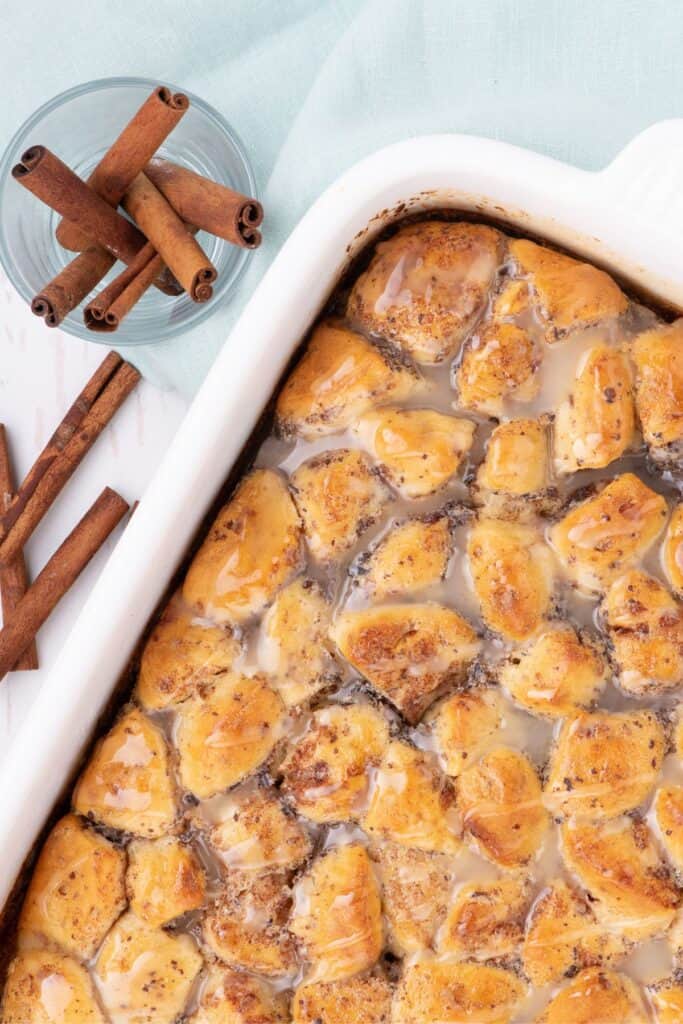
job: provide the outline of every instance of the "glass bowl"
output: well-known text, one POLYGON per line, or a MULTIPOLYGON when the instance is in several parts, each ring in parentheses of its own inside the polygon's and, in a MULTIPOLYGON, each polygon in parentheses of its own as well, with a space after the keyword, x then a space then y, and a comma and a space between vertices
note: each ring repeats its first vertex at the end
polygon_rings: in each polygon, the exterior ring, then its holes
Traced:
MULTIPOLYGON (((159 149, 159 154, 248 196, 258 198, 253 174, 239 138, 220 114, 196 96, 170 83, 138 78, 109 78, 86 83, 63 92, 38 109, 16 133, 0 161, 0 262, 11 282, 26 303, 75 256, 58 244, 54 232, 60 217, 12 179, 11 169, 28 147, 38 143, 51 149, 81 177, 86 179, 108 148, 155 86, 166 85, 174 92, 183 91, 191 101, 190 108, 159 149)), ((155 343, 187 331, 209 317, 233 292, 247 265, 250 251, 200 231, 197 238, 219 273, 211 301, 196 304, 185 294, 172 298, 151 287, 113 334, 99 334, 86 330, 82 312, 87 299, 61 322, 61 329, 82 339, 117 346, 155 343)), ((119 262, 99 286, 97 292, 123 268, 119 262)))

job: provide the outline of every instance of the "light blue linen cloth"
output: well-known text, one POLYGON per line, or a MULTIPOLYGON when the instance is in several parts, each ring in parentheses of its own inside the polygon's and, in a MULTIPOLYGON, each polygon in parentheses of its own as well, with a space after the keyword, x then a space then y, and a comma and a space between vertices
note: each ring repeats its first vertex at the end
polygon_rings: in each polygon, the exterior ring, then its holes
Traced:
POLYGON ((0 62, 4 98, 0 108, 0 146, 40 102, 76 83, 103 76, 133 74, 166 80, 199 94, 226 116, 247 145, 267 210, 264 239, 233 302, 195 331, 172 341, 127 351, 148 377, 190 394, 198 387, 244 303, 289 232, 316 196, 348 166, 380 146, 412 135, 440 131, 466 132, 504 139, 589 168, 601 167, 636 133, 656 120, 683 115, 683 8, 669 0, 287 0, 89 0, 25 0, 24 4, 0 0, 0 62))

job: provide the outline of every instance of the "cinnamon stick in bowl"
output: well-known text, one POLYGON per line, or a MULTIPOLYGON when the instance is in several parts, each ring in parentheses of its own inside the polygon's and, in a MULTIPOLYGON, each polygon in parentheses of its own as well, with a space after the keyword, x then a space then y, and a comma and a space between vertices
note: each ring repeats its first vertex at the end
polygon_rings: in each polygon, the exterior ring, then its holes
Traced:
POLYGON ((0 680, 6 675, 33 641, 38 631, 59 601, 72 585, 129 509, 128 503, 116 492, 106 487, 96 501, 53 555, 9 616, 0 633, 0 680))
MULTIPOLYGON (((151 93, 108 150, 88 179, 87 185, 111 206, 116 208, 131 182, 144 167, 190 107, 189 99, 182 93, 173 93, 166 87, 160 86, 151 93)), ((90 243, 86 234, 73 222, 62 220, 56 229, 56 238, 66 249, 79 250, 86 248, 90 243)))
MULTIPOLYGON (((21 162, 12 169, 13 177, 48 206, 77 224, 89 237, 89 245, 96 243, 127 264, 133 261, 146 242, 144 235, 93 191, 74 172, 44 146, 33 146, 22 155, 21 162)), ((177 296, 183 290, 165 267, 155 285, 166 294, 177 296)), ((79 264, 79 273, 84 267, 79 264)))
MULTIPOLYGON (((104 319, 107 310, 113 301, 118 298, 127 285, 153 261, 158 255, 151 243, 147 242, 137 255, 135 259, 100 292, 87 305, 84 310, 85 319, 91 318, 95 321, 100 321, 104 319)), ((163 261, 159 258, 159 269, 163 268, 163 261)))
POLYGON ((90 241, 100 245, 117 258, 127 263, 132 261, 146 240, 137 228, 114 210, 53 153, 45 147, 40 145, 32 147, 23 154, 20 161, 12 170, 12 177, 54 210, 75 223, 86 233, 90 241))
POLYGON ((213 294, 212 284, 217 275, 215 268, 183 221, 145 174, 141 173, 136 176, 122 199, 124 208, 140 227, 173 274, 195 302, 206 302, 213 294))
POLYGON ((146 166, 145 173, 183 220, 241 247, 253 249, 261 244, 261 233, 257 230, 263 219, 263 208, 259 202, 185 168, 166 160, 156 157, 146 166))
POLYGON ((132 279, 110 305, 106 311, 104 319, 109 329, 116 330, 122 321, 150 287, 163 264, 161 257, 157 255, 143 270, 132 279))
MULTIPOLYGON (((151 286, 164 271, 170 274, 161 257, 148 242, 145 249, 140 252, 137 259, 123 271, 84 308, 84 321, 88 329, 100 333, 110 333, 117 330, 123 320, 151 286)), ((188 231, 194 236, 197 229, 192 226, 186 225, 188 231)))
POLYGON ((51 281, 32 300, 31 309, 34 314, 43 318, 48 327, 57 327, 67 314, 77 307, 108 273, 115 261, 115 257, 99 246, 90 246, 77 256, 51 281))

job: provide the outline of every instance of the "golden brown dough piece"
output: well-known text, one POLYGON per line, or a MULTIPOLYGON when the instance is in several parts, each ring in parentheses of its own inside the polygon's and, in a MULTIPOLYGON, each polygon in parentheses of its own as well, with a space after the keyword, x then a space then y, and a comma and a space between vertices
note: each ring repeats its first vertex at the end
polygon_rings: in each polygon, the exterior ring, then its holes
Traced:
POLYGON ((543 806, 541 786, 536 770, 526 756, 513 749, 498 747, 460 775, 457 785, 458 807, 463 816, 464 832, 470 836, 483 856, 504 869, 516 869, 528 865, 540 850, 550 823, 547 812, 543 806))
POLYGON ((128 848, 129 865, 126 880, 131 910, 141 921, 152 927, 160 927, 180 916, 203 905, 206 894, 206 880, 202 866, 191 847, 172 837, 156 840, 140 840, 132 842, 128 848))
POLYGON ((552 553, 535 527, 481 517, 470 531, 467 548, 470 571, 483 618, 489 628, 508 640, 523 641, 533 636, 542 625, 551 608, 554 569, 552 553))
POLYGON ((548 718, 563 717, 578 709, 593 706, 606 684, 609 673, 607 663, 596 643, 582 633, 578 634, 568 623, 548 627, 525 647, 510 654, 499 671, 499 681, 516 703, 533 713, 548 718))
POLYGON ((683 683, 683 607, 658 580, 641 571, 633 570, 619 577, 611 586, 603 602, 601 611, 614 651, 614 655, 619 671, 619 686, 628 693, 640 696, 657 696, 671 691, 683 683))
POLYGON ((664 785, 657 791, 653 805, 654 817, 662 844, 669 858, 678 872, 683 872, 683 786, 677 785, 664 785))
POLYGON ((456 693, 442 701, 429 712, 426 722, 434 738, 438 755, 448 776, 457 777, 491 748, 503 716, 503 703, 499 691, 491 687, 479 687, 456 693))
POLYGON ((480 489, 496 493, 501 492, 514 496, 532 495, 544 490, 549 485, 549 476, 546 422, 535 419, 513 419, 496 426, 487 443, 486 456, 477 473, 477 484, 480 489))
POLYGON ((47 951, 28 951, 20 954, 11 962, 6 979, 0 1014, 1 1024, 107 1024, 96 998, 92 981, 86 969, 69 957, 47 951))
POLYGON ((309 965, 308 982, 333 981, 350 977, 373 966, 381 953, 383 943, 380 892, 369 857, 364 847, 356 843, 332 848, 316 860, 309 872, 299 881, 290 928, 301 944, 302 953, 309 965))
POLYGON ((562 851, 567 868, 576 875, 589 896, 592 908, 599 922, 628 940, 643 941, 665 932, 674 918, 680 895, 645 823, 640 819, 626 816, 604 822, 569 822, 561 827, 562 851))
POLYGON ((451 519, 445 514, 438 513, 393 524, 376 545, 358 559, 352 571, 355 580, 360 587, 378 601, 399 596, 418 593, 443 580, 446 574, 453 547, 451 519))
POLYGON ((419 362, 436 365, 453 356, 483 309, 502 256, 502 236, 490 227, 465 223, 430 221, 403 227, 389 240, 378 244, 368 270, 356 280, 348 300, 347 313, 351 321, 367 331, 394 341, 419 362))
POLYGON ((623 938, 597 922, 589 903, 581 897, 562 880, 557 879, 541 892, 534 904, 528 919, 522 954, 525 972, 533 984, 539 987, 556 983, 588 967, 612 965, 627 954, 629 947, 623 938))
POLYGON ((531 401, 538 393, 539 387, 538 370, 541 358, 533 339, 526 330, 513 324, 493 321, 484 325, 476 332, 465 346, 461 362, 455 373, 455 386, 458 398, 458 406, 492 416, 501 416, 505 410, 506 399, 521 402, 531 401))
POLYGON ((55 825, 43 846, 25 897, 18 927, 18 944, 20 949, 54 944, 64 951, 84 961, 92 958, 109 930, 126 906, 125 876, 126 858, 124 851, 112 844, 85 825, 75 815, 69 814, 55 825))
POLYGON ((364 453, 355 449, 336 449, 317 455, 300 465, 292 475, 291 480, 297 506, 301 515, 309 549, 316 560, 324 563, 340 561, 345 557, 363 532, 379 518, 390 494, 364 453))
POLYGON ((331 619, 331 606, 319 584, 307 578, 298 578, 281 590, 263 618, 259 641, 258 654, 260 667, 271 677, 283 701, 288 708, 305 702, 335 679, 334 663, 326 645, 331 619))
POLYGON ((368 704, 356 704, 351 706, 333 705, 319 709, 313 714, 306 731, 289 753, 281 767, 284 778, 282 792, 294 800, 298 812, 319 823, 355 819, 362 812, 368 789, 368 773, 371 766, 378 764, 389 741, 388 727, 384 716, 368 704))
POLYGON ((516 239, 510 243, 509 252, 522 274, 527 277, 532 287, 538 313, 545 323, 547 341, 552 342, 559 340, 571 330, 589 327, 624 313, 628 307, 628 300, 610 276, 592 265, 581 262, 525 239, 516 239))
POLYGON ((481 959, 516 957, 524 938, 524 923, 531 901, 532 889, 527 879, 514 877, 467 883, 458 888, 451 903, 446 921, 439 937, 439 953, 481 959))
POLYGON ((241 792, 237 791, 222 802, 220 818, 209 831, 208 842, 228 870, 245 871, 259 871, 269 869, 293 869, 303 863, 310 853, 312 845, 310 837, 297 818, 286 812, 281 802, 269 791, 254 787, 245 787, 241 792))
POLYGON ((638 988, 628 976, 597 967, 592 967, 581 972, 552 998, 545 1010, 537 1020, 536 1024, 647 1024, 649 1016, 638 988))
POLYGON ((204 918, 202 932, 204 942, 209 951, 226 964, 247 971, 275 978, 293 973, 296 967, 294 941, 287 927, 291 904, 291 891, 288 885, 289 875, 281 871, 258 871, 230 869, 224 873, 222 888, 204 918))
POLYGON ((510 1024, 526 993, 526 986, 513 972, 494 966, 449 960, 421 962, 405 966, 397 989, 392 1010, 391 1024, 482 1024, 510 1024))
POLYGON ((97 746, 74 791, 73 804, 75 811, 100 823, 143 838, 157 838, 170 831, 176 817, 174 786, 171 778, 167 746, 162 732, 139 710, 132 708, 124 713, 97 746))
POLYGON ((679 1024, 683 1019, 683 984, 672 979, 649 989, 649 997, 655 1013, 656 1024, 679 1024))
POLYGON ((428 756, 403 742, 393 741, 388 747, 377 770, 368 808, 361 822, 363 829, 377 840, 389 840, 409 848, 420 849, 428 852, 457 853, 461 847, 462 824, 456 807, 454 790, 449 780, 441 776, 428 756))
POLYGON ((553 751, 544 796, 545 803, 553 816, 591 820, 611 818, 636 808, 646 800, 655 786, 661 769, 666 746, 664 730, 652 710, 618 711, 580 712, 564 720, 553 751))
POLYGON ((680 442, 683 435, 683 318, 669 325, 661 326, 640 335, 631 345, 631 353, 636 369, 636 406, 644 437, 652 457, 660 463, 677 465, 680 460, 680 442))
POLYGON ((277 401, 276 412, 278 430, 285 437, 300 436, 309 439, 345 430, 363 413, 389 401, 401 401, 426 389, 426 385, 415 368, 395 355, 370 343, 361 335, 333 321, 327 321, 315 326, 304 355, 287 380, 277 401))
POLYGON ((265 982, 253 976, 215 964, 210 967, 203 985, 198 1007, 187 1019, 189 1024, 289 1024, 290 1019, 286 995, 277 993, 265 982))
POLYGON ((241 623, 262 611, 273 599, 278 591, 302 565, 301 523, 284 478, 272 470, 256 469, 242 480, 230 501, 222 508, 188 570, 183 586, 183 595, 186 601, 201 614, 221 623, 241 623))
POLYGON ((356 977, 334 982, 301 985, 294 994, 292 1006, 292 1024, 389 1024, 393 989, 383 977, 370 975, 365 977, 356 977))
POLYGON ((565 474, 584 469, 604 467, 619 457, 632 445, 635 435, 635 411, 631 371, 626 356, 615 348, 602 343, 589 350, 579 362, 573 387, 568 399, 557 408, 554 424, 554 456, 556 472, 565 474))
POLYGON ((348 611, 339 615, 331 631, 331 635, 343 656, 384 696, 396 706, 411 724, 417 723, 428 706, 447 688, 463 681, 469 666, 479 652, 480 642, 468 622, 451 609, 434 603, 403 605, 386 605, 359 611, 348 611))
POLYGON ((597 494, 572 508, 550 531, 550 540, 570 579, 580 590, 592 593, 604 591, 616 579, 639 561, 663 529, 667 515, 667 504, 663 497, 649 488, 634 473, 625 473, 616 477, 597 494))
POLYGON ((547 425, 544 419, 514 419, 496 426, 488 441, 485 457, 478 470, 474 490, 475 503, 483 506, 489 516, 508 520, 525 519, 554 510, 558 502, 557 489, 551 486, 548 447, 547 425))
POLYGON ((220 678, 215 685, 185 702, 180 709, 175 738, 179 756, 179 776, 184 787, 201 799, 206 799, 237 783, 259 767, 267 758, 280 738, 284 712, 282 700, 262 676, 245 676, 229 672, 220 678))
POLYGON ((451 856, 406 847, 397 843, 383 841, 373 847, 371 853, 381 883, 383 908, 388 924, 388 942, 391 949, 398 956, 409 955, 427 949, 432 945, 436 932, 446 913, 455 870, 451 856))
POLYGON ((392 486, 405 498, 416 499, 428 496, 446 486, 456 473, 464 457, 471 447, 476 427, 472 421, 447 415, 430 409, 401 409, 387 407, 366 414, 358 420, 353 429, 363 447, 369 451, 380 465, 384 475, 392 486))
POLYGON ((94 965, 94 972, 101 1000, 112 1024, 172 1024, 184 1009, 194 982, 203 965, 203 961, 193 939, 188 935, 172 935, 160 929, 151 928, 141 922, 131 913, 126 913, 114 926, 101 948, 94 965))
POLYGON ((662 551, 662 563, 668 582, 678 597, 683 597, 683 502, 673 508, 664 540, 662 551))
POLYGON ((181 703, 195 692, 201 684, 209 683, 221 674, 230 670, 241 654, 242 646, 236 636, 229 631, 203 623, 183 608, 181 599, 177 597, 170 602, 152 632, 143 650, 135 695, 146 710, 157 711, 181 703))
POLYGON ((509 320, 524 315, 529 311, 531 303, 531 293, 529 281, 524 280, 506 278, 500 292, 495 296, 492 306, 492 315, 495 320, 509 320))

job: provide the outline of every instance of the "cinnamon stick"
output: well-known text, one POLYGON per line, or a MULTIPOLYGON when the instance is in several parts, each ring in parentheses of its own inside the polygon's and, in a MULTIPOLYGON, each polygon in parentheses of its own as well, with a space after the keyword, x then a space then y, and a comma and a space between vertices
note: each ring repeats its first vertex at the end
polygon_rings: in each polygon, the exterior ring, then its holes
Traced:
POLYGON ((124 289, 121 293, 112 303, 107 310, 104 319, 110 329, 116 330, 120 323, 150 287, 159 271, 158 267, 164 265, 161 257, 157 255, 124 289))
POLYGON ((147 165, 145 173, 183 220, 196 225, 200 229, 222 238, 234 244, 251 249, 260 246, 262 234, 257 230, 263 219, 263 208, 259 202, 183 167, 155 156, 147 165))
POLYGON ((141 173, 132 182, 122 200, 124 208, 137 223, 180 283, 195 302, 206 302, 214 292, 211 286, 217 275, 215 268, 179 216, 146 176, 141 173))
POLYGON ((140 251, 135 259, 112 281, 87 304, 84 310, 84 320, 89 329, 97 331, 112 331, 118 326, 118 319, 114 324, 107 315, 109 308, 138 276, 146 271, 151 285, 164 266, 163 261, 149 241, 140 251))
POLYGON ((0 542, 14 524, 49 468, 64 449, 83 420, 114 375, 123 364, 122 358, 115 352, 110 352, 91 377, 66 413, 22 482, 8 508, 0 513, 0 542))
MULTIPOLYGON (((88 179, 89 187, 115 209, 133 179, 144 167, 177 124, 189 107, 189 99, 182 93, 173 93, 166 87, 161 86, 154 89, 105 154, 88 179)), ((72 222, 62 220, 57 228, 56 237, 66 249, 79 250, 90 244, 87 235, 72 222)))
MULTIPOLYGON (((6 566, 0 568, 0 600, 2 609, 3 623, 7 623, 16 607, 28 588, 28 576, 23 554, 22 552, 6 566)), ((0 511, 4 511, 8 506, 13 496, 14 482, 5 428, 3 424, 0 424, 0 511)), ((15 671, 36 670, 39 666, 36 646, 33 641, 26 648, 13 667, 15 671)))
MULTIPOLYGON (((154 282, 165 267, 162 259, 148 242, 145 249, 154 256, 145 263, 142 249, 139 255, 139 269, 137 273, 134 264, 130 265, 84 308, 84 321, 89 330, 96 332, 105 333, 117 330, 121 322, 154 282)), ((193 236, 197 229, 188 225, 187 228, 193 236)))
POLYGON ((0 537, 4 538, 0 546, 0 565, 10 561, 21 550, 56 498, 120 406, 139 381, 140 375, 134 367, 124 362, 113 375, 56 458, 50 463, 28 499, 24 500, 20 491, 0 521, 0 537))
POLYGON ((32 299, 31 308, 33 313, 44 318, 46 325, 50 327, 57 327, 69 312, 78 306, 109 271, 116 259, 106 250, 98 246, 90 246, 76 257, 32 299))
POLYGON ((33 641, 39 629, 128 510, 128 503, 112 489, 106 487, 99 497, 53 555, 7 619, 0 633, 0 679, 3 678, 33 641))
POLYGON ((21 162, 12 168, 12 175, 17 181, 53 209, 79 226, 91 241, 100 245, 117 258, 127 263, 132 261, 146 240, 137 228, 118 213, 54 154, 44 146, 33 146, 21 156, 21 162))

